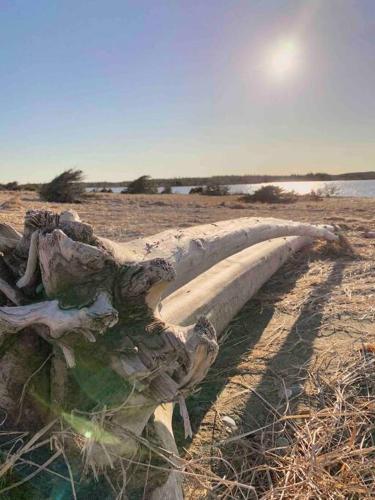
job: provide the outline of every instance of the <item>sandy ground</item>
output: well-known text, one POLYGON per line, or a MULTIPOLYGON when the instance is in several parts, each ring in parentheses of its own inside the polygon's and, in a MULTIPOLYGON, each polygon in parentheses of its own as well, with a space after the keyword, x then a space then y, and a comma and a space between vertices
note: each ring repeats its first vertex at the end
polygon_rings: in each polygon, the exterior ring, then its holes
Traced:
POLYGON ((375 198, 352 198, 330 199, 320 202, 299 202, 295 204, 277 205, 249 204, 238 201, 239 196, 209 197, 197 195, 148 195, 95 194, 88 196, 87 202, 74 205, 39 202, 37 194, 30 192, 13 193, 0 191, 0 221, 14 224, 18 229, 22 228, 24 212, 30 208, 46 208, 56 211, 72 208, 76 210, 84 221, 91 223, 98 235, 122 241, 152 234, 171 227, 184 227, 221 220, 250 216, 268 216, 319 223, 335 223, 350 231, 360 232, 365 229, 375 228, 375 198))
POLYGON ((362 237, 365 230, 375 230, 375 199, 346 198, 282 205, 245 204, 236 197, 212 197, 177 195, 132 196, 111 194, 92 194, 85 203, 73 206, 41 203, 35 193, 13 193, 0 192, 0 222, 9 222, 21 231, 24 212, 29 208, 48 208, 54 210, 75 209, 84 221, 91 223, 99 235, 122 241, 154 233, 170 227, 185 227, 213 221, 249 216, 267 216, 318 223, 338 224, 344 229, 356 252, 355 258, 332 252, 321 246, 301 253, 283 267, 243 309, 229 327, 218 358, 199 391, 189 399, 189 407, 193 429, 196 434, 191 444, 180 438, 180 443, 187 451, 187 455, 199 455, 201 448, 215 440, 227 437, 231 433, 221 420, 222 416, 230 416, 235 420, 240 431, 246 432, 262 425, 271 407, 278 408, 282 403, 286 388, 292 388, 302 395, 298 402, 303 405, 303 394, 309 390, 304 386, 306 368, 327 371, 333 359, 345 358, 347 353, 359 348, 363 342, 375 342, 375 240, 362 237))

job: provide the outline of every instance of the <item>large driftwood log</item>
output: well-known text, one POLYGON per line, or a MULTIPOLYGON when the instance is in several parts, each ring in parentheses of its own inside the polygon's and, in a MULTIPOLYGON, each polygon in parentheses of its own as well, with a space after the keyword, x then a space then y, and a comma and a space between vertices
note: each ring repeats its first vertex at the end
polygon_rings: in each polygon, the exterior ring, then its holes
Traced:
POLYGON ((194 227, 183 231, 169 230, 154 236, 121 244, 97 237, 90 226, 80 221, 76 213, 55 214, 47 211, 28 211, 22 236, 6 224, 0 225, 0 406, 5 414, 3 429, 14 430, 22 428, 26 420, 42 423, 59 416, 62 426, 69 427, 80 439, 73 439, 74 446, 84 453, 85 469, 91 468, 95 475, 101 470, 112 468, 121 457, 132 458, 139 448, 145 426, 151 425, 155 437, 163 449, 169 451, 171 471, 164 484, 159 484, 150 495, 154 498, 182 498, 181 475, 177 470, 179 461, 172 428, 172 403, 180 403, 187 436, 191 431, 184 399, 205 376, 218 352, 217 337, 240 308, 284 262, 288 256, 316 238, 337 241, 333 228, 272 219, 247 218, 194 227), (44 381, 44 387, 38 396, 40 403, 36 409, 35 398, 25 397, 25 391, 35 371, 44 381), (34 359, 29 365, 25 364, 25 356, 34 359), (17 355, 20 345, 24 347, 22 356, 17 355))
POLYGON ((295 236, 276 238, 256 244, 221 261, 162 300, 157 311, 164 321, 172 321, 181 325, 188 325, 195 321, 198 316, 205 315, 215 328, 218 335, 222 333, 230 320, 259 289, 285 262, 292 254, 312 242, 311 237, 295 236))
POLYGON ((315 239, 324 239, 328 241, 337 241, 338 237, 334 232, 334 227, 325 225, 315 226, 309 224, 271 218, 263 218, 247 217, 234 220, 224 221, 181 229, 170 229, 150 237, 143 238, 124 243, 112 242, 104 239, 100 240, 110 248, 119 262, 139 261, 148 258, 163 258, 172 264, 176 272, 176 277, 163 292, 164 297, 188 282, 220 261, 236 253, 257 243, 278 237, 293 236, 309 236, 315 239))

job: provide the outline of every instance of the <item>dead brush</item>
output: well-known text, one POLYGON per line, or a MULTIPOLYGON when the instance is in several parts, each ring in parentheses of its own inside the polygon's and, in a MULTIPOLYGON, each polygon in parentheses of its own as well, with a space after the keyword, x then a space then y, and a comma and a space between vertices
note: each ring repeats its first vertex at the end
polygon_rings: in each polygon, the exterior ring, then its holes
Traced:
POLYGON ((228 438, 210 449, 216 457, 206 457, 205 463, 214 473, 230 482, 230 486, 214 480, 199 482, 189 479, 186 484, 187 498, 223 498, 302 499, 357 499, 375 498, 375 354, 366 347, 362 352, 353 354, 351 359, 339 364, 332 374, 323 378, 319 372, 308 373, 306 383, 310 394, 308 407, 296 414, 280 413, 275 409, 271 410, 268 421, 261 429, 228 438), (253 487, 253 492, 242 486, 253 487))

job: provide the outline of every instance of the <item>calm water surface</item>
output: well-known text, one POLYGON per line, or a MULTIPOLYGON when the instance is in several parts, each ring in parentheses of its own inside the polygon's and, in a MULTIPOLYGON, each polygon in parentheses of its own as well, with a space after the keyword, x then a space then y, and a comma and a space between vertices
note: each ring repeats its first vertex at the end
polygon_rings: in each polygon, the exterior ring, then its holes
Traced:
MULTIPOLYGON (((228 185, 231 194, 244 193, 252 193, 261 187, 261 186, 271 184, 279 186, 287 190, 293 190, 298 194, 306 194, 314 190, 323 188, 327 185, 335 185, 338 189, 338 196, 357 197, 375 197, 375 180, 356 180, 354 181, 317 181, 295 182, 278 182, 259 184, 246 184, 228 185)), ((171 189, 173 193, 188 194, 192 186, 175 186, 171 189)), ((111 190, 117 193, 122 191, 123 188, 119 187, 115 187, 111 190)), ((87 188, 88 191, 92 191, 94 188, 87 188)), ((161 187, 158 191, 162 191, 161 187)))

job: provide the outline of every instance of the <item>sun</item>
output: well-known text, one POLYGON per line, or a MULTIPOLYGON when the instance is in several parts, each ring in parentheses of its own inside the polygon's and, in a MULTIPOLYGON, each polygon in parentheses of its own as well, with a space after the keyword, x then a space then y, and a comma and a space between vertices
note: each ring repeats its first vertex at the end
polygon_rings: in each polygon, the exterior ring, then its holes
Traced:
POLYGON ((266 67, 267 65, 267 72, 270 78, 276 81, 283 81, 288 80, 295 76, 300 67, 300 47, 296 40, 291 39, 287 39, 281 41, 270 49, 267 58, 266 67))

